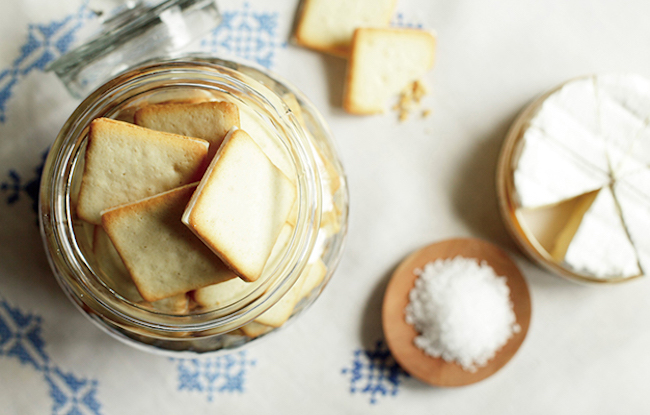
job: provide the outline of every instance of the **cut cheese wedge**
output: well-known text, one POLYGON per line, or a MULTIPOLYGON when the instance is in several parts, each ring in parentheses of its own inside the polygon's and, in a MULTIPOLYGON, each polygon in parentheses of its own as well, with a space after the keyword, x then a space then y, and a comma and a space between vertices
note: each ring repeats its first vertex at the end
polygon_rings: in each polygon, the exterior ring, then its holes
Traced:
POLYGON ((198 180, 205 169, 205 163, 209 144, 204 140, 150 130, 123 122, 102 118, 98 118, 90 124, 84 171, 82 176, 77 208, 78 217, 96 225, 101 224, 101 211, 120 205, 148 197, 198 180))
POLYGON ((647 79, 637 74, 609 74, 594 77, 599 93, 600 100, 611 100, 616 102, 634 117, 640 120, 647 120, 650 115, 650 80, 647 79))
POLYGON ((623 219, 626 224, 631 239, 636 249, 640 264, 645 275, 650 275, 650 170, 645 170, 631 175, 620 181, 613 187, 619 204, 623 219))
POLYGON ((573 217, 575 212, 582 204, 582 199, 593 196, 594 192, 579 196, 553 205, 542 207, 527 209, 521 208, 516 211, 516 217, 524 233, 530 239, 536 240, 546 253, 552 253, 558 237, 573 217))
MULTIPOLYGON (((602 136, 598 133, 599 125, 589 125, 583 124, 564 108, 555 103, 553 99, 549 99, 541 107, 539 111, 531 121, 530 126, 534 129, 542 132, 546 138, 569 154, 579 163, 590 169, 605 172, 609 172, 609 165, 605 141, 602 136)), ((526 139, 530 129, 524 135, 524 139, 526 139)))
POLYGON ((580 158, 536 127, 529 127, 520 143, 520 150, 519 157, 515 159, 514 182, 520 206, 526 208, 531 208, 552 205, 601 188, 609 183, 610 179, 606 173, 587 163, 583 163, 580 158))
POLYGON ((610 163, 614 175, 618 178, 637 170, 635 164, 645 165, 646 168, 650 167, 650 81, 641 76, 633 74, 610 74, 595 77, 595 81, 599 94, 599 102, 602 133, 608 144, 608 151, 610 155, 610 163), (626 162, 629 157, 633 162, 626 162))
POLYGON ((601 190, 599 189, 589 193, 576 197, 569 216, 554 241, 554 246, 550 252, 553 258, 559 262, 563 261, 566 255, 570 245, 584 218, 598 196, 601 190))
POLYGON ((600 140, 599 102, 598 101, 599 95, 594 77, 585 77, 569 81, 546 97, 539 105, 534 117, 531 121, 531 125, 537 125, 542 128, 548 127, 561 129, 566 128, 583 130, 582 135, 594 140, 600 140), (555 118, 558 113, 561 118, 555 118), (569 121, 568 126, 563 122, 569 121))
POLYGON ((259 278, 296 198, 296 189, 292 182, 277 168, 272 164, 261 149, 245 131, 238 129, 230 132, 227 136, 183 214, 182 221, 236 273, 246 281, 254 281, 259 278))
POLYGON ((146 301, 155 301, 224 281, 236 277, 191 231, 181 223, 181 216, 197 185, 191 184, 136 202, 105 211, 102 215, 103 226, 124 263, 140 294, 146 301))
POLYGON ((572 155, 576 162, 589 168, 614 177, 623 177, 635 165, 625 161, 628 157, 641 164, 650 165, 650 130, 648 126, 650 119, 650 82, 636 75, 600 75, 570 81, 549 95, 539 104, 530 118, 527 129, 522 136, 524 141, 532 128, 543 132, 546 137, 572 155))
POLYGON ((647 134, 643 137, 645 121, 636 117, 619 103, 611 99, 607 95, 603 93, 600 100, 600 111, 609 115, 605 117, 601 117, 601 125, 603 138, 606 143, 608 156, 610 167, 610 171, 617 177, 621 177, 629 173, 630 167, 626 162, 628 158, 634 161, 638 161, 637 156, 641 156, 641 159, 647 158, 648 154, 646 153, 644 158, 643 152, 636 154, 634 150, 639 151, 644 149, 634 148, 640 143, 645 142, 640 138, 650 138, 647 134))
POLYGON ((236 104, 228 102, 211 101, 200 103, 170 103, 145 106, 135 113, 134 118, 136 124, 153 130, 165 132, 203 139, 210 143, 208 159, 213 158, 225 136, 231 128, 240 126, 239 111, 236 104))
MULTIPOLYGON (((650 81, 636 75, 598 75, 570 81, 544 97, 532 106, 518 146, 519 152, 513 159, 513 178, 515 194, 520 207, 528 212, 577 198, 571 217, 553 245, 550 252, 556 261, 564 263, 572 270, 597 279, 611 279, 631 277, 649 272, 648 254, 650 244, 645 235, 650 234, 650 223, 646 220, 648 205, 643 201, 650 200, 650 81)), ((522 224, 522 229, 530 228, 522 224)))
POLYGON ((641 275, 639 263, 634 247, 629 238, 625 225, 622 220, 617 203, 610 188, 605 187, 592 196, 584 199, 584 203, 576 210, 573 217, 558 239, 553 254, 554 258, 558 261, 563 261, 576 271, 604 279, 608 278, 631 277, 641 275))
POLYGON ((618 158, 612 159, 617 167, 613 174, 613 178, 615 182, 626 182, 633 187, 645 194, 650 194, 650 189, 644 182, 646 172, 650 171, 650 160, 646 161, 644 155, 646 149, 640 148, 647 145, 647 150, 650 150, 650 127, 648 133, 642 140, 637 140, 631 145, 630 150, 627 154, 618 153, 618 158), (642 178, 640 182, 638 178, 642 178))
POLYGON ((346 111, 353 114, 374 114, 384 112, 390 98, 395 96, 411 83, 419 79, 433 67, 434 61, 436 42, 434 35, 429 31, 413 29, 377 28, 357 28, 354 33, 346 80, 343 106, 346 111))

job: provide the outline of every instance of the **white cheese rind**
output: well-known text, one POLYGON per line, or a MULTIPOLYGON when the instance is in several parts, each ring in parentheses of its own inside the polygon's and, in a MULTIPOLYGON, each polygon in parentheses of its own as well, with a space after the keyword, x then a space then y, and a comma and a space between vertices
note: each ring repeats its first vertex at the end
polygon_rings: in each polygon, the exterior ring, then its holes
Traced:
POLYGON ((589 164, 584 163, 573 153, 535 127, 531 127, 526 133, 525 139, 521 144, 522 148, 518 161, 518 166, 514 173, 514 182, 521 207, 532 208, 555 204, 560 202, 601 188, 609 183, 609 178, 607 174, 589 164))
POLYGON ((596 84, 600 95, 606 94, 611 99, 617 102, 629 112, 640 119, 645 120, 650 116, 650 81, 642 76, 635 74, 607 74, 595 77, 596 84))
POLYGON ((629 176, 615 184, 614 189, 620 208, 623 220, 625 222, 628 232, 636 250, 642 270, 644 271, 644 275, 650 275, 650 170, 645 170, 629 176))
POLYGON ((588 78, 568 83, 544 100, 536 114, 530 119, 530 125, 539 129, 545 133, 549 139, 553 140, 560 146, 564 147, 583 163, 607 173, 609 167, 605 142, 601 134, 601 129, 599 121, 598 101, 593 80, 588 78))
POLYGON ((582 220, 571 240, 562 239, 568 246, 564 260, 574 270, 600 278, 629 277, 650 272, 650 81, 637 75, 599 75, 571 81, 548 95, 537 107, 528 121, 528 125, 522 134, 518 157, 513 158, 515 194, 521 208, 535 208, 551 205, 601 189, 595 201, 584 214, 576 215, 582 220))
POLYGON ((556 146, 547 146, 539 155, 529 154, 520 158, 515 170, 516 181, 515 186, 522 207, 534 207, 555 203, 594 190, 593 181, 599 181, 603 175, 619 178, 650 166, 650 82, 637 75, 602 75, 602 76, 583 78, 569 82, 547 97, 532 116, 522 138, 523 142, 538 140, 539 131, 556 146), (582 171, 591 178, 582 178, 582 185, 570 179, 544 185, 556 194, 555 201, 550 194, 534 199, 527 195, 539 191, 534 183, 542 181, 553 182, 566 175, 576 179, 576 168, 582 171), (550 163, 558 158, 558 167, 552 174, 536 166, 545 162, 550 163), (566 166, 567 159, 577 166, 573 169, 566 166), (559 154, 551 157, 548 151, 554 151, 559 154), (532 162, 535 166, 527 166, 532 162))
POLYGON ((641 76, 632 74, 622 75, 611 74, 596 77, 595 82, 597 86, 602 134, 607 143, 612 172, 617 178, 636 171, 630 167, 636 164, 625 159, 632 159, 635 163, 650 165, 650 129, 647 125, 650 121, 650 82, 641 76))
POLYGON ((585 214, 580 225, 571 242, 565 256, 564 261, 571 267, 577 271, 589 274, 599 278, 633 277, 641 274, 635 249, 629 239, 618 209, 617 204, 609 187, 605 187, 599 193, 590 208, 585 214))

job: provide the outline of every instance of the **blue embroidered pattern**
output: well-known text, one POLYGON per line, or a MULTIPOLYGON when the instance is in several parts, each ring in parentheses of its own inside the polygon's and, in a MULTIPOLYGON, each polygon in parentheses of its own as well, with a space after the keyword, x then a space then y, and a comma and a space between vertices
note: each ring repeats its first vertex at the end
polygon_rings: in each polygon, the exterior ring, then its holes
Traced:
POLYGON ((342 374, 346 375, 350 381, 350 394, 359 393, 370 394, 370 404, 377 404, 377 396, 394 396, 398 394, 401 381, 403 377, 410 377, 401 368, 393 358, 384 341, 378 340, 375 344, 374 350, 355 350, 352 366, 342 369, 342 374))
POLYGON ((48 151, 45 151, 42 155, 40 164, 34 169, 34 176, 26 182, 24 184, 20 175, 13 169, 9 170, 8 175, 8 180, 0 183, 0 191, 7 193, 6 202, 10 205, 19 201, 23 193, 27 195, 32 201, 32 209, 36 214, 38 211, 38 199, 41 176, 48 151))
POLYGON ((232 354, 213 358, 197 359, 170 359, 177 363, 178 379, 178 391, 199 392, 206 395, 208 401, 212 401, 215 393, 225 393, 244 392, 245 377, 249 368, 255 365, 257 361, 247 358, 245 350, 232 354))
POLYGON ((253 61, 267 68, 271 68, 274 62, 275 50, 280 44, 277 40, 278 13, 254 12, 249 10, 250 5, 246 2, 240 10, 222 10, 222 23, 216 28, 202 41, 201 45, 216 53, 224 50, 241 58, 253 61))
POLYGON ((420 23, 416 23, 412 22, 406 20, 403 13, 398 12, 395 16, 391 23, 391 25, 396 27, 407 28, 422 29, 423 27, 424 26, 420 23))
POLYGON ((12 90, 24 76, 36 69, 43 71, 46 65, 67 51, 70 47, 78 30, 82 27, 84 23, 95 14, 88 8, 85 1, 80 7, 77 12, 63 19, 46 24, 29 24, 27 40, 20 50, 20 55, 8 68, 0 70, 0 123, 4 123, 7 109, 7 104, 12 95, 12 90))
POLYGON ((77 377, 71 373, 64 372, 53 363, 45 351, 45 342, 41 336, 41 327, 42 319, 35 315, 22 313, 19 309, 12 307, 4 300, 0 299, 0 356, 18 359, 23 365, 31 367, 42 374, 49 387, 49 392, 53 402, 52 415, 67 415, 72 414, 79 415, 92 414, 99 415, 101 407, 96 397, 97 391, 97 381, 77 377))
MULTIPOLYGON (((23 365, 32 367, 41 374, 49 387, 53 415, 65 415, 99 414, 101 407, 97 399, 97 381, 77 377, 58 368, 45 352, 45 343, 41 336, 41 318, 30 314, 24 314, 0 298, 0 356, 17 358, 23 365)), ((18 56, 8 68, 0 69, 0 124, 6 121, 7 106, 13 90, 22 79, 34 70, 43 71, 46 65, 66 52, 85 23, 95 16, 85 1, 75 13, 63 19, 44 24, 29 24, 27 39, 18 56)), ((277 40, 278 13, 256 12, 250 10, 249 4, 245 3, 241 9, 223 11, 223 22, 202 41, 201 46, 215 52, 225 51, 268 68, 273 66, 276 50, 283 45, 277 40)), ((204 394, 210 402, 217 393, 243 393, 247 371, 257 363, 242 352, 210 359, 175 359, 178 376, 178 390, 204 394)), ((32 209, 37 213, 39 186, 44 163, 47 155, 47 150, 43 155, 31 178, 26 179, 14 169, 10 169, 6 180, 0 183, 0 190, 7 204, 11 205, 21 200, 25 196, 31 199, 32 209)))

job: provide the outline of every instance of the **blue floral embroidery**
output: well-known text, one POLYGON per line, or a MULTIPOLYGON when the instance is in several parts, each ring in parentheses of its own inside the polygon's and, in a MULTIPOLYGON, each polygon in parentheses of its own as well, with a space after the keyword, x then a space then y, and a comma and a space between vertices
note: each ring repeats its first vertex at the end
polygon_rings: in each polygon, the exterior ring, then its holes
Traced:
POLYGON ((377 404, 377 396, 394 396, 398 394, 400 385, 402 378, 410 376, 404 372, 394 359, 386 345, 382 340, 378 340, 375 344, 374 350, 355 350, 352 366, 342 369, 342 374, 346 375, 350 381, 350 394, 357 393, 370 394, 370 404, 377 404))
MULTIPOLYGON (((23 313, 0 298, 0 356, 18 359, 23 365, 31 367, 41 374, 48 385, 52 404, 52 414, 100 414, 101 407, 97 398, 98 381, 79 377, 71 373, 65 372, 53 363, 45 351, 45 342, 41 336, 41 317, 23 313)), ((44 70, 46 65, 69 50, 76 35, 86 22, 95 16, 84 1, 77 12, 61 20, 53 21, 48 24, 31 24, 29 28, 27 40, 20 50, 20 54, 8 68, 0 69, 0 124, 6 121, 7 105, 12 96, 13 89, 23 78, 34 70, 44 70)), ((250 10, 247 3, 239 10, 226 10, 223 14, 223 23, 212 31, 202 42, 202 46, 214 52, 225 51, 268 68, 273 66, 276 49, 282 45, 277 39, 278 13, 256 12, 250 10)), ((244 351, 234 354, 208 359, 173 359, 177 364, 179 391, 200 392, 211 402, 217 393, 243 393, 247 372, 257 362, 247 358, 244 351)), ((31 199, 33 211, 37 212, 40 180, 47 152, 45 152, 32 177, 27 180, 14 169, 9 170, 7 179, 0 183, 0 193, 4 193, 8 205, 16 203, 25 195, 31 199)))
POLYGON ((49 151, 45 151, 42 155, 40 164, 34 169, 34 176, 24 183, 20 175, 13 169, 8 171, 8 180, 0 183, 0 191, 7 193, 6 202, 10 205, 19 201, 23 193, 32 200, 32 209, 36 214, 38 211, 38 199, 41 177, 46 157, 49 151))
POLYGON ((25 43, 20 49, 20 55, 14 61, 9 68, 0 69, 0 123, 4 123, 6 118, 7 104, 12 95, 12 90, 22 78, 34 70, 44 70, 46 65, 66 52, 70 47, 78 31, 94 14, 87 6, 85 1, 80 7, 77 12, 62 19, 48 24, 29 24, 28 35, 25 43))
POLYGON ((255 360, 247 359, 245 351, 212 358, 196 359, 171 359, 177 363, 178 381, 178 391, 198 392, 206 395, 208 401, 212 401, 215 393, 243 393, 245 380, 248 369, 256 364, 255 360))
POLYGON ((77 377, 71 373, 66 373, 53 363, 45 350, 45 342, 41 336, 41 329, 42 319, 32 314, 25 314, 17 308, 11 306, 4 300, 0 299, 0 356, 18 359, 23 365, 31 367, 43 375, 45 381, 49 387, 49 392, 53 401, 52 410, 52 415, 75 414, 100 414, 101 406, 96 398, 98 381, 77 377))
POLYGON ((423 25, 421 23, 417 23, 409 21, 406 20, 403 13, 397 13, 391 23, 391 25, 396 27, 407 28, 422 29, 423 25))
POLYGON ((254 12, 249 10, 250 5, 246 2, 240 10, 222 10, 222 23, 210 33, 202 42, 202 46, 207 48, 212 52, 226 51, 238 57, 255 62, 267 68, 273 67, 276 47, 281 46, 277 39, 278 13, 254 12))

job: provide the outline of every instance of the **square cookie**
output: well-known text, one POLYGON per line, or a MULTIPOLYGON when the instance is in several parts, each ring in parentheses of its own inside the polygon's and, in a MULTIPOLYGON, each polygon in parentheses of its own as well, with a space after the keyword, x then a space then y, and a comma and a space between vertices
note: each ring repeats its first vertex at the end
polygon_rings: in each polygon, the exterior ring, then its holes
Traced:
POLYGON ((374 28, 360 28, 355 31, 347 72, 343 106, 346 111, 353 114, 372 114, 384 112, 390 98, 397 95, 411 83, 421 78, 426 72, 432 68, 434 61, 436 41, 434 36, 430 31, 416 29, 374 28))
POLYGON ((335 55, 344 57, 348 55, 349 50, 354 31, 357 27, 388 27, 396 4, 396 0, 304 0, 302 12, 295 31, 294 37, 297 44, 320 51, 335 55))
POLYGON ((199 180, 204 169, 208 150, 208 143, 204 140, 150 130, 124 122, 99 117, 91 122, 83 172, 77 206, 77 213, 80 218, 94 224, 101 224, 101 211, 123 204, 138 200, 199 180))
POLYGON ((203 139, 210 143, 208 158, 210 160, 217 151, 225 136, 232 127, 240 127, 239 111, 237 105, 229 102, 210 101, 199 103, 170 103, 151 105, 142 108, 135 112, 134 119, 136 124, 154 130, 203 139))
POLYGON ((296 189, 293 183, 271 162, 260 148, 246 132, 240 129, 234 129, 228 134, 222 146, 206 172, 183 215, 183 222, 230 267, 243 279, 251 282, 257 280, 260 276, 296 197, 296 189))
POLYGON ((190 184, 146 199, 105 211, 102 215, 103 226, 124 263, 139 292, 144 299, 151 302, 228 280, 237 276, 180 221, 185 208, 197 186, 196 184, 190 184))

